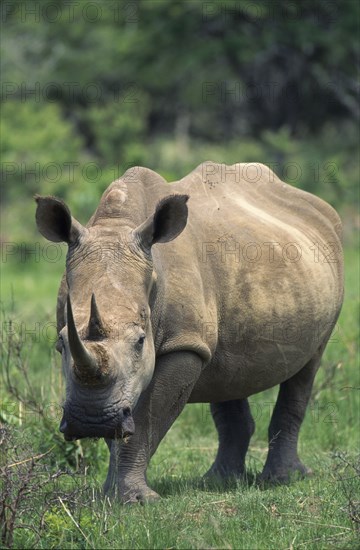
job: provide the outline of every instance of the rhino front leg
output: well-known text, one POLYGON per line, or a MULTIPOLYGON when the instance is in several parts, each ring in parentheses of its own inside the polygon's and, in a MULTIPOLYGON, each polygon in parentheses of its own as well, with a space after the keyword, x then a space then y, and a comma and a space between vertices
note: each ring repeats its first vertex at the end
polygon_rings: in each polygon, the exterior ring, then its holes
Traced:
POLYGON ((159 495, 149 488, 146 479, 146 470, 151 457, 156 450, 160 442, 184 407, 201 372, 202 360, 199 356, 191 352, 174 352, 160 357, 157 361, 153 378, 149 386, 140 399, 134 411, 135 433, 127 443, 120 441, 112 441, 110 446, 110 461, 108 473, 104 488, 105 493, 112 496, 117 496, 123 503, 142 502, 156 499, 159 495))
POLYGON ((311 392, 315 375, 318 369, 325 344, 318 351, 314 357, 294 376, 281 384, 277 400, 271 420, 268 433, 269 439, 269 449, 267 459, 260 480, 282 483, 289 481, 292 474, 296 473, 304 476, 312 472, 303 465, 298 456, 297 450, 299 431, 304 418, 311 392))

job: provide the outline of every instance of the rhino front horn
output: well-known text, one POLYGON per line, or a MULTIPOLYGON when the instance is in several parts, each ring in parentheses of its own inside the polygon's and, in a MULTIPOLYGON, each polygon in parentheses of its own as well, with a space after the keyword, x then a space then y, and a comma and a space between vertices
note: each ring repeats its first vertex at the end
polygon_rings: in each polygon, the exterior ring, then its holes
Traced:
POLYGON ((88 326, 88 336, 90 340, 99 340, 105 336, 105 330, 96 302, 95 295, 93 292, 91 299, 91 307, 90 318, 88 326))
POLYGON ((96 375, 98 371, 96 359, 86 348, 78 334, 75 324, 71 304, 70 296, 68 294, 67 301, 67 320, 69 344, 72 357, 74 361, 77 373, 81 376, 87 377, 96 375))

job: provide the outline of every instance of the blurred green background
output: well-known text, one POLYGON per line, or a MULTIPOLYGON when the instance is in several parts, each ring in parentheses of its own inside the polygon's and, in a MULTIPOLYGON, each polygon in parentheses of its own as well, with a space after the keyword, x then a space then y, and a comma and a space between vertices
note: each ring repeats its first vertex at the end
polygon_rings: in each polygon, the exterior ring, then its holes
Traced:
POLYGON ((107 185, 132 165, 146 165, 172 180, 183 176, 205 159, 229 163, 254 161, 269 164, 283 180, 312 192, 327 200, 343 214, 348 237, 357 222, 359 90, 357 81, 359 1, 304 2, 230 1, 217 2, 152 0, 75 2, 69 0, 27 2, 6 1, 2 3, 1 185, 2 195, 2 241, 32 243, 39 238, 34 222, 33 193, 54 194, 65 199, 82 222, 87 221, 107 185))

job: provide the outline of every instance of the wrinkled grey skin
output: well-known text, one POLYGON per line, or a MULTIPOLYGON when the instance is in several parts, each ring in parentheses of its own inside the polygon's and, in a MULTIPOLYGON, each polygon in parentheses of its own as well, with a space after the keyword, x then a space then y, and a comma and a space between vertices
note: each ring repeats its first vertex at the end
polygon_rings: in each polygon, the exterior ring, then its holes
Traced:
POLYGON ((171 186, 159 175, 145 168, 132 168, 106 190, 94 215, 85 228, 75 220, 64 203, 52 197, 37 197, 37 222, 40 232, 51 241, 65 241, 69 244, 65 275, 59 291, 57 313, 59 336, 57 347, 61 352, 67 387, 63 418, 60 429, 68 440, 88 436, 106 437, 110 452, 110 465, 104 491, 115 494, 124 502, 147 501, 159 496, 147 484, 146 471, 150 458, 187 402, 209 402, 219 436, 219 447, 215 461, 207 475, 225 478, 244 475, 245 457, 254 426, 247 397, 280 384, 279 394, 269 428, 269 451, 262 475, 265 480, 286 481, 293 472, 308 473, 297 454, 298 435, 322 354, 340 312, 343 296, 343 269, 341 247, 341 222, 335 211, 320 199, 283 183, 265 165, 234 165, 230 167, 207 162, 171 186))

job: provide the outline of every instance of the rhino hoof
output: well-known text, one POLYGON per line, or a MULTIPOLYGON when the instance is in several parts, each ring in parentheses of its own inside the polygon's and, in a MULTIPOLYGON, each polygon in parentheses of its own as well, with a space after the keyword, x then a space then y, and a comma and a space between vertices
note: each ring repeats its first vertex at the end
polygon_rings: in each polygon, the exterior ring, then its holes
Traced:
POLYGON ((243 465, 236 467, 231 467, 220 465, 214 463, 210 469, 204 474, 203 479, 206 480, 223 480, 223 481, 231 479, 241 479, 247 476, 243 465))
POLYGON ((263 472, 258 476, 258 481, 260 484, 267 485, 288 484, 290 482, 305 478, 313 475, 313 471, 305 466, 301 463, 297 464, 297 465, 287 469, 272 469, 264 468, 263 472))
POLYGON ((160 499, 160 495, 148 487, 133 492, 129 492, 121 497, 121 501, 125 504, 139 504, 143 505, 154 502, 160 499))

